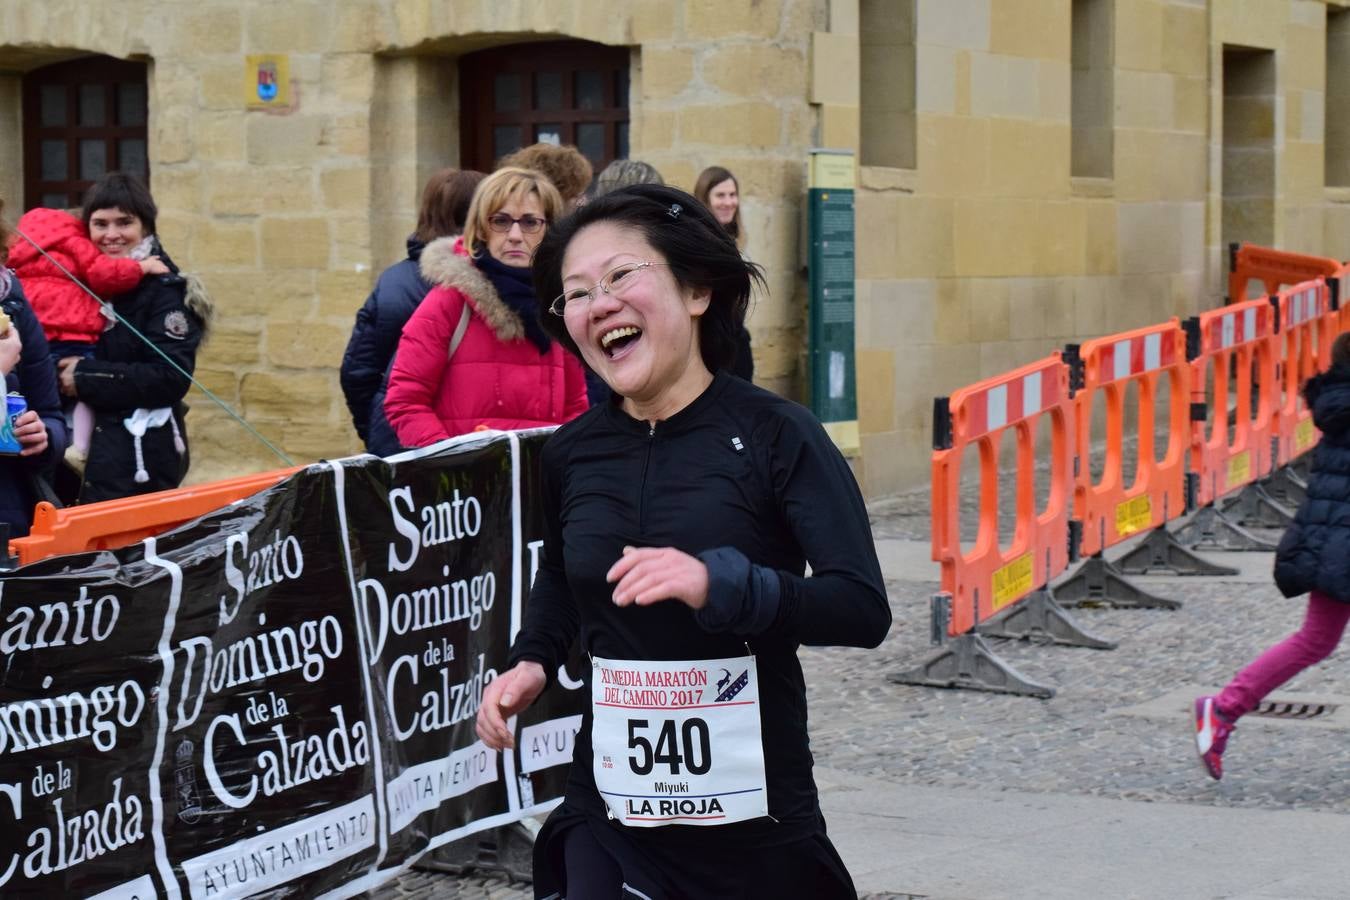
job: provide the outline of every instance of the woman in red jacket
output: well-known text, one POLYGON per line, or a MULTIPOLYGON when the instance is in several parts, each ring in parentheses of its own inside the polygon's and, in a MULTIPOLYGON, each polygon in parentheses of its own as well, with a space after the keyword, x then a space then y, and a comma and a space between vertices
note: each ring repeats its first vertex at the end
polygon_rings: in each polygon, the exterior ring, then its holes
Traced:
POLYGON ((402 330, 385 399, 385 413, 404 447, 424 447, 453 436, 481 429, 516 429, 559 424, 575 417, 588 408, 582 365, 542 329, 530 268, 533 254, 549 223, 563 214, 563 204, 555 187, 541 174, 508 166, 485 178, 474 195, 462 240, 469 258, 455 252, 455 239, 443 238, 428 244, 421 257, 421 276, 435 285, 402 330))

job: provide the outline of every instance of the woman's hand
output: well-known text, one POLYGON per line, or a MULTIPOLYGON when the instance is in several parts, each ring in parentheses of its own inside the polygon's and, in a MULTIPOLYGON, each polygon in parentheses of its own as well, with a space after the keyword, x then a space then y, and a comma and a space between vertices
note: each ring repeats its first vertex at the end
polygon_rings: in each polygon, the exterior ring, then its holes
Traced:
POLYGON ((40 454, 46 450, 48 445, 48 434, 46 426, 36 411, 29 409, 14 419, 14 433, 21 446, 20 456, 31 456, 40 454))
POLYGON ((0 339, 0 376, 8 375, 18 363, 22 350, 22 342, 17 328, 11 324, 0 339))
POLYGON ((143 277, 149 275, 161 275, 168 274, 170 271, 165 263, 157 256, 152 256, 140 261, 140 266, 143 277))
POLYGON ((707 604, 709 579, 706 565, 699 559, 674 548, 637 548, 625 546, 621 557, 605 576, 608 583, 617 583, 613 593, 613 602, 620 607, 632 605, 644 606, 670 599, 679 600, 696 611, 707 604))
POLYGON ((57 364, 58 372, 58 382, 60 393, 65 396, 72 397, 78 397, 75 380, 75 370, 82 357, 71 356, 60 359, 57 364))
POLYGON ((494 751, 514 747, 514 738, 506 720, 527 708, 543 690, 547 682, 546 672, 539 663, 527 660, 520 662, 491 681, 484 691, 482 702, 477 715, 476 732, 485 744, 494 751))

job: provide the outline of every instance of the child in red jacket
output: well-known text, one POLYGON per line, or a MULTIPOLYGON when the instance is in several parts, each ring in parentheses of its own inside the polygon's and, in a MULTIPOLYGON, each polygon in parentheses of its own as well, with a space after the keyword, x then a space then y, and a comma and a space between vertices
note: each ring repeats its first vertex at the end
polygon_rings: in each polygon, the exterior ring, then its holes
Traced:
MULTIPOLYGON (((76 278, 106 302, 135 288, 145 274, 168 274, 168 268, 157 256, 144 258, 107 256, 94 245, 81 221, 63 210, 36 208, 24 213, 17 225, 22 236, 10 251, 9 265, 14 269, 48 340, 53 361, 72 356, 88 358, 112 317, 69 276, 76 278)), ((72 441, 66 457, 76 469, 82 469, 93 427, 92 410, 78 402, 66 412, 72 428, 72 441)))

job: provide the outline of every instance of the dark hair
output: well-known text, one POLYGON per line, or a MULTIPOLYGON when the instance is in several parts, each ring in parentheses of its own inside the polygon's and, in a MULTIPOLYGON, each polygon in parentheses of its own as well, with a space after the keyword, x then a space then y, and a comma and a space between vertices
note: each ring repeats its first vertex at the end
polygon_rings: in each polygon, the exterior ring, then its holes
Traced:
POLYGON ((157 208, 147 187, 136 176, 115 171, 107 173, 95 182, 85 193, 82 208, 82 220, 87 230, 93 212, 115 208, 139 218, 147 236, 156 234, 157 208))
POLYGON ((549 178, 560 193, 564 204, 569 205, 579 197, 583 196, 593 177, 593 168, 590 162, 574 145, 561 146, 540 142, 518 150, 502 158, 497 164, 496 169, 515 167, 540 172, 549 178))
MULTIPOLYGON (((709 196, 714 187, 728 180, 736 186, 739 200, 739 182, 730 171, 720 166, 710 166, 702 171, 698 177, 694 191, 695 197, 706 206, 709 205, 709 196)), ((745 242, 739 201, 736 210, 731 222, 722 227, 728 232, 739 247, 743 247, 745 242)))
POLYGON ((439 237, 454 236, 462 233, 468 218, 468 211, 476 186, 487 176, 479 171, 448 168, 439 171, 428 180, 423 191, 415 235, 426 244, 439 237))
POLYGON ((636 230, 663 258, 681 288, 708 289, 712 295, 707 311, 699 318, 698 329, 701 358, 711 373, 728 367, 736 357, 739 331, 744 322, 753 285, 765 286, 761 268, 743 258, 734 242, 705 206, 686 192, 665 185, 644 184, 625 187, 596 199, 551 226, 534 254, 533 276, 543 328, 572 352, 581 355, 567 331, 563 319, 546 311, 546 303, 562 293, 562 263, 569 243, 584 227, 603 222, 636 230))
POLYGON ((1345 366, 1350 365, 1350 330, 1337 336, 1333 342, 1331 350, 1331 364, 1345 366))
POLYGON ((1307 407, 1311 408, 1315 406, 1317 398, 1326 384, 1329 378, 1343 378, 1347 367, 1350 367, 1350 330, 1337 336, 1332 343, 1331 352, 1331 368, 1341 370, 1333 376, 1326 373, 1315 374, 1304 382, 1300 389, 1300 393, 1307 407))

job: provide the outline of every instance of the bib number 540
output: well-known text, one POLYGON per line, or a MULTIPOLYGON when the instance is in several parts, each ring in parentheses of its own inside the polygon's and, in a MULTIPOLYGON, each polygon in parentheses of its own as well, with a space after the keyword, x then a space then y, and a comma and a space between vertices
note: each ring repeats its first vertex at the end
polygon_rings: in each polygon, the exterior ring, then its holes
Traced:
POLYGON ((677 731, 677 722, 668 719, 659 722, 660 728, 653 744, 647 735, 653 728, 648 719, 628 719, 628 748, 637 752, 629 756, 630 768, 635 775, 649 775, 656 764, 668 765, 672 775, 680 775, 682 766, 692 775, 704 775, 711 769, 711 752, 708 725, 703 719, 695 717, 685 720, 677 731))

